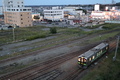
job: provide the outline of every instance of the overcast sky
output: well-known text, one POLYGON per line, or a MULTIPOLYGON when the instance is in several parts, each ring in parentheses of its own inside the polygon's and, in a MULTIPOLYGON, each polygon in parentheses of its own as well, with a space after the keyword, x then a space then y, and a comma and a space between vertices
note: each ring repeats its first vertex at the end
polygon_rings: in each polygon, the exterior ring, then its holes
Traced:
MULTIPOLYGON (((63 5, 76 4, 94 4, 98 3, 103 4, 108 4, 112 3, 112 0, 24 0, 25 5, 63 5)), ((2 5, 2 0, 0 0, 0 5, 2 5)), ((116 2, 120 2, 120 0, 115 0, 116 2)))

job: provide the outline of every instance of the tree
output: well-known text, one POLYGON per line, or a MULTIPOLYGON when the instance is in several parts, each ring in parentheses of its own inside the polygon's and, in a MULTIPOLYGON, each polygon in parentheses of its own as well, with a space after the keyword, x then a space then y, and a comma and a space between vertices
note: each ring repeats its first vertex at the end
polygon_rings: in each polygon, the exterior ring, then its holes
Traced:
POLYGON ((50 33, 55 34, 57 33, 57 31, 55 27, 51 27, 50 29, 50 33))

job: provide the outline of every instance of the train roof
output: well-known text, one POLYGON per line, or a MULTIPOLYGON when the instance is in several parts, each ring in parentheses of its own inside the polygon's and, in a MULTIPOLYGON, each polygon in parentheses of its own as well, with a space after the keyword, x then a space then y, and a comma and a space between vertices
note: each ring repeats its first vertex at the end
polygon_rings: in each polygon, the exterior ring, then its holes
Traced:
POLYGON ((92 55, 96 53, 100 50, 109 45, 107 44, 109 43, 102 43, 93 48, 84 53, 77 57, 83 57, 88 58, 92 56, 92 55))

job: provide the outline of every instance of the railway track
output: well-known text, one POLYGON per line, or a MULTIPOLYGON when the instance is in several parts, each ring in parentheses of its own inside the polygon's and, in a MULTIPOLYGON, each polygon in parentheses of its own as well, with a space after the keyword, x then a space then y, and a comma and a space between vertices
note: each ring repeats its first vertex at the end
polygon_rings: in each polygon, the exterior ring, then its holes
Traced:
MULTIPOLYGON (((37 64, 33 66, 20 70, 14 73, 12 73, 2 77, 0 77, 0 80, 14 79, 21 80, 28 80, 33 79, 34 80, 38 80, 42 78, 43 78, 43 76, 41 77, 42 74, 45 75, 45 71, 46 72, 50 69, 60 64, 73 58, 79 55, 79 54, 84 52, 90 49, 91 47, 90 45, 89 47, 85 49, 84 47, 83 50, 76 52, 66 55, 65 54, 63 58, 63 56, 57 57, 53 59, 43 63, 37 64), (23 77, 19 77, 18 79, 18 76, 22 76, 23 77), (17 78, 15 78, 15 77, 17 74, 17 78), (29 74, 26 73, 30 73, 31 74, 29 74), (28 74, 27 75, 26 75, 24 74, 28 74)), ((80 70, 78 70, 74 71, 71 75, 68 76, 69 79, 66 78, 65 80, 70 80, 74 79, 77 75, 81 73, 83 70, 79 71, 80 70)), ((54 78, 55 78, 61 74, 62 74, 62 71, 56 72, 58 71, 54 72, 57 74, 55 75, 56 74, 50 75, 47 74, 48 76, 45 77, 44 75, 44 79, 45 78, 47 77, 48 79, 49 80, 50 77, 51 79, 52 80, 54 78)), ((115 46, 112 42, 112 47, 114 45, 115 46)), ((96 45, 95 43, 94 45, 96 45)))
MULTIPOLYGON (((84 70, 84 69, 76 69, 76 70, 73 70, 73 72, 69 74, 64 80, 78 80, 78 78, 77 77, 80 76, 81 73, 87 70, 84 70), (77 79, 76 78, 77 78, 77 79)), ((116 47, 116 41, 113 42, 111 43, 110 44, 109 52, 112 52, 113 50, 115 50, 115 47, 116 47)), ((101 60, 98 60, 95 62, 94 63, 99 63, 103 58, 105 58, 106 55, 104 55, 101 57, 102 59, 101 60)), ((91 68, 91 66, 90 67, 88 67, 88 69, 91 68)), ((94 65, 94 64, 93 64, 94 65)), ((83 75, 82 75, 83 76, 83 75)), ((80 79, 80 78, 79 78, 80 79)))
MULTIPOLYGON (((4 63, 7 62, 18 59, 28 56, 32 55, 36 55, 40 52, 51 49, 62 46, 66 45, 73 42, 79 41, 81 39, 87 37, 85 36, 81 37, 77 36, 79 37, 74 37, 67 39, 55 41, 43 44, 39 45, 40 46, 36 46, 33 48, 42 47, 50 44, 57 43, 67 41, 69 41, 63 44, 56 45, 52 47, 45 49, 38 50, 33 52, 27 53, 13 57, 7 58, 9 59, 0 60, 0 63, 4 63), (70 42, 70 40, 71 40, 71 41, 70 42)), ((103 32, 105 33, 101 33, 101 35, 107 33, 107 32, 103 32)), ((110 31, 108 32, 113 32, 114 31, 110 31)), ((81 40, 84 41, 86 39, 81 40)), ((116 31, 118 30, 113 30, 116 31)), ((30 49, 32 49, 31 47, 30 49)), ((97 35, 98 35, 98 34, 97 33, 97 35)))
POLYGON ((61 64, 61 63, 65 63, 64 62, 69 60, 88 50, 92 47, 93 47, 99 43, 95 43, 97 44, 89 45, 87 47, 83 47, 83 49, 79 51, 75 52, 65 55, 57 57, 51 60, 47 61, 46 62, 37 64, 26 68, 12 73, 5 75, 0 77, 0 80, 5 80, 10 79, 13 80, 11 79, 23 80, 27 80, 32 79, 38 76, 40 76, 38 74, 42 75, 41 74, 44 72, 45 72, 50 69, 61 64))
POLYGON ((51 71, 37 77, 32 80, 53 80, 63 73, 65 71, 62 71, 58 69, 55 69, 51 71))
POLYGON ((0 80, 6 80, 10 79, 13 80, 11 79, 24 80, 28 80, 33 79, 43 74, 44 74, 44 72, 54 67, 55 66, 59 65, 60 64, 73 58, 79 55, 81 54, 79 53, 82 53, 88 50, 92 47, 98 44, 97 42, 96 44, 95 44, 91 46, 92 45, 87 46, 87 48, 85 47, 80 51, 79 51, 72 53, 62 56, 57 57, 51 60, 47 61, 43 63, 36 64, 34 65, 21 70, 8 74, 0 77, 0 80))

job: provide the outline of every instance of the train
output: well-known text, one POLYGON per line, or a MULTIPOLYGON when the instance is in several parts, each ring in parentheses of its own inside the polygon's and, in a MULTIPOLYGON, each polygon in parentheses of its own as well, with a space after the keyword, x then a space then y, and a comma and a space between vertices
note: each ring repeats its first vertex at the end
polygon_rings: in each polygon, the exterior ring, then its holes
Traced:
POLYGON ((78 56, 78 63, 79 67, 85 69, 93 63, 95 62, 93 61, 95 61, 101 57, 103 55, 108 53, 109 45, 107 42, 104 42, 100 43, 100 44, 96 46, 84 53, 78 56))

